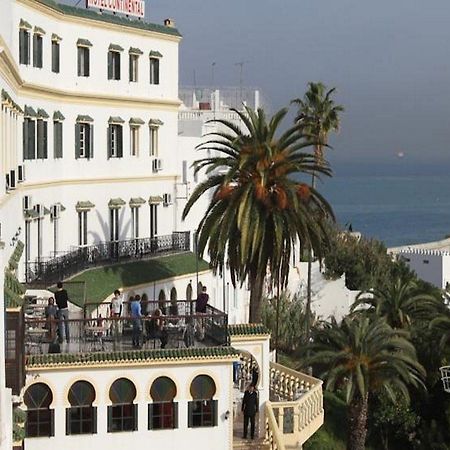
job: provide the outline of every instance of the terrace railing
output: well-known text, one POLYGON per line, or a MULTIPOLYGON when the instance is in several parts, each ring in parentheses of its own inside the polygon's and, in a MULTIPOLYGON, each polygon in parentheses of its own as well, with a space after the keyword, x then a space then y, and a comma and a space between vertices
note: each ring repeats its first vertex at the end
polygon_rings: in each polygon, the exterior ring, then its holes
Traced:
POLYGON ((59 280, 63 280, 82 271, 92 267, 145 258, 157 255, 190 250, 190 232, 175 232, 170 235, 160 236, 149 238, 141 238, 118 241, 102 242, 93 245, 73 248, 69 251, 53 258, 42 258, 36 261, 26 263, 26 279, 27 283, 41 282, 51 284, 59 280))

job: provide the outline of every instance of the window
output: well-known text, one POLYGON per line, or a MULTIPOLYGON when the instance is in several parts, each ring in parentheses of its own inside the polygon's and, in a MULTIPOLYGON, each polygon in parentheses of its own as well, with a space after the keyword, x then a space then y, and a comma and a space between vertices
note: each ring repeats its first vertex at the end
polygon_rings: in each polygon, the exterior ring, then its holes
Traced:
POLYGON ((75 125, 75 139, 76 149, 75 147, 76 158, 93 158, 93 124, 86 122, 80 122, 75 125))
POLYGON ((54 40, 52 40, 52 72, 57 73, 61 72, 60 71, 60 45, 58 41, 54 40))
POLYGON ((132 237, 136 239, 139 238, 139 207, 133 207, 131 208, 132 222, 132 237))
POLYGON ((149 126, 149 154, 154 157, 158 156, 158 127, 153 126, 149 126))
POLYGON ((156 236, 157 234, 157 212, 158 204, 150 204, 150 237, 152 238, 156 236))
POLYGON ((48 133, 47 121, 38 118, 37 123, 37 159, 47 159, 48 155, 47 139, 48 133))
POLYGON ((157 85, 159 84, 159 59, 157 58, 150 57, 150 84, 157 85))
POLYGON ((206 375, 199 375, 191 382, 190 391, 193 401, 188 402, 188 427, 208 427, 217 426, 217 400, 213 400, 213 397, 216 391, 216 387, 213 379, 206 375))
POLYGON ((90 51, 89 47, 83 46, 78 46, 78 76, 85 77, 89 77, 90 73, 90 51))
POLYGON ((84 210, 86 211, 79 211, 78 214, 78 245, 81 246, 86 246, 87 244, 87 213, 88 211, 84 210))
POLYGON ((138 80, 138 71, 139 55, 135 54, 129 54, 129 81, 132 82, 137 82, 138 80))
POLYGON ((33 36, 33 67, 40 68, 44 67, 43 66, 43 38, 41 34, 35 33, 33 36))
POLYGON ((53 400, 53 396, 49 387, 43 383, 37 383, 30 386, 26 391, 24 397, 24 402, 27 407, 26 416, 25 429, 26 437, 54 436, 54 410, 50 409, 50 406, 53 400))
POLYGON ((30 63, 30 34, 28 30, 24 29, 20 29, 19 34, 19 62, 20 64, 29 65, 30 63))
POLYGON ((97 431, 96 416, 97 418, 97 408, 92 406, 95 399, 95 389, 88 381, 76 381, 70 388, 68 397, 71 407, 66 409, 66 435, 85 434, 95 434, 97 431))
POLYGON ((130 152, 131 156, 138 156, 139 154, 139 132, 140 128, 136 126, 131 126, 130 129, 130 152))
POLYGON ((108 50, 108 79, 111 80, 120 80, 120 53, 117 51, 110 50, 109 52, 108 50))
POLYGON ((153 403, 148 405, 148 429, 174 429, 178 427, 178 403, 173 401, 177 392, 175 384, 170 378, 162 376, 156 379, 152 384, 150 392, 153 403))
POLYGON ((114 242, 118 241, 119 239, 119 208, 111 208, 110 211, 110 240, 114 242))
POLYGON ((60 121, 54 121, 53 126, 54 136, 54 157, 55 159, 64 157, 63 156, 63 123, 60 121))
POLYGON ((123 156, 123 129, 122 125, 116 124, 110 124, 108 128, 108 158, 119 158, 123 156))
POLYGON ((136 389, 133 383, 129 380, 125 378, 120 378, 113 383, 108 394, 113 405, 108 406, 108 432, 112 432, 133 431, 137 430, 137 419, 138 417, 137 404, 132 404, 136 397, 136 389))
POLYGON ((33 118, 25 117, 23 124, 23 160, 31 160, 36 158, 36 122, 33 118))

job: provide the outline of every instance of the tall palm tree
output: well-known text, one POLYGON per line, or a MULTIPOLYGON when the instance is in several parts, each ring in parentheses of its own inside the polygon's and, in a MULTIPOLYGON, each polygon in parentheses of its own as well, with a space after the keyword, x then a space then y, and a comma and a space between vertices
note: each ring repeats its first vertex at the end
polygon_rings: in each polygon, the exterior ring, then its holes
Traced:
POLYGON ((287 113, 287 109, 280 110, 268 121, 262 108, 255 111, 247 107, 243 111, 233 110, 244 124, 242 128, 226 120, 212 120, 222 129, 208 135, 205 143, 199 145, 199 149, 213 151, 213 155, 195 162, 195 171, 205 168, 208 178, 197 186, 183 212, 184 219, 193 205, 206 191, 213 190, 213 195, 207 210, 198 227, 198 251, 201 256, 207 246, 212 268, 221 272, 224 268, 225 259, 229 267, 233 284, 243 283, 247 278, 251 289, 249 318, 251 322, 259 322, 261 318, 261 303, 263 287, 267 272, 271 275, 269 282, 272 286, 285 286, 287 282, 291 252, 296 238, 306 242, 320 255, 326 235, 324 221, 332 215, 331 208, 323 197, 312 187, 295 179, 293 175, 318 173, 330 176, 329 167, 316 165, 314 156, 305 150, 311 145, 297 125, 278 136, 276 134, 280 123, 287 113))
POLYGON ((352 311, 362 306, 366 306, 378 316, 384 318, 389 325, 394 328, 409 329, 413 322, 419 320, 427 320, 435 316, 438 311, 442 308, 442 302, 433 295, 422 292, 419 288, 417 282, 412 279, 403 280, 400 276, 387 289, 372 289, 359 294, 351 308, 352 311))
POLYGON ((306 362, 320 368, 328 390, 344 390, 348 407, 348 425, 347 450, 363 450, 365 445, 370 394, 385 391, 393 402, 399 394, 409 401, 408 384, 416 387, 423 386, 424 369, 417 361, 414 346, 407 340, 408 334, 405 330, 394 330, 382 319, 361 314, 346 317, 339 325, 333 318, 332 323, 325 323, 322 329, 313 332, 313 342, 310 346, 311 355, 306 362))
MULTIPOLYGON (((293 100, 291 103, 298 105, 298 112, 295 118, 295 122, 300 126, 304 134, 310 138, 314 143, 314 151, 316 162, 320 167, 325 163, 324 156, 324 148, 328 146, 328 140, 329 134, 333 131, 338 131, 340 123, 340 115, 344 110, 343 106, 336 104, 332 97, 335 92, 335 88, 328 89, 322 82, 309 82, 308 89, 304 95, 303 99, 298 98, 293 100)), ((305 242, 301 242, 308 254, 307 282, 306 323, 306 338, 309 339, 311 322, 310 318, 311 314, 311 299, 312 295, 311 286, 312 264, 312 250, 305 242)), ((315 188, 316 172, 312 173, 312 187, 315 188)))

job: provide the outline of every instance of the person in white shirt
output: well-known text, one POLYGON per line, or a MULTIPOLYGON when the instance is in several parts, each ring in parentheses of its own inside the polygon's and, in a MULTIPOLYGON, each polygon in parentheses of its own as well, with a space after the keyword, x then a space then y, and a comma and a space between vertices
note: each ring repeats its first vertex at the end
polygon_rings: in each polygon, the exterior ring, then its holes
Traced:
POLYGON ((120 290, 114 290, 114 296, 111 301, 110 308, 110 315, 113 319, 113 325, 114 335, 117 336, 121 331, 121 323, 120 318, 122 314, 123 304, 122 296, 120 290))

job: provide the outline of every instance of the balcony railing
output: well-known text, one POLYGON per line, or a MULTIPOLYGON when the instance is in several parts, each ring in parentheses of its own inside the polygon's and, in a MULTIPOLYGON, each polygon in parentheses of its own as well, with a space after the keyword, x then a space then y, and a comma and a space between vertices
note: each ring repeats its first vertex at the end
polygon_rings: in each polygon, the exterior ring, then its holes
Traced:
MULTIPOLYGON (((144 315, 138 320, 139 330, 139 343, 142 348, 161 348, 166 341, 165 348, 194 347, 229 345, 227 314, 207 305, 206 313, 194 313, 195 301, 179 301, 175 302, 148 302, 147 309, 143 311, 144 315), (161 328, 156 331, 152 323, 156 319, 161 322, 161 328), (151 314, 157 308, 163 311, 163 316, 156 316, 151 314)), ((102 311, 106 315, 110 304, 103 304, 89 313, 86 308, 87 319, 68 319, 69 341, 67 344, 64 321, 61 323, 63 343, 60 347, 61 351, 67 353, 87 353, 95 351, 120 351, 132 349, 133 325, 133 320, 129 315, 128 304, 124 303, 123 317, 113 317, 103 316, 102 311)), ((25 354, 38 354, 47 353, 52 351, 51 343, 59 340, 58 331, 59 323, 58 319, 49 320, 41 317, 43 313, 34 308, 34 317, 25 317, 25 354)))
POLYGON ((190 232, 175 232, 170 235, 160 236, 149 238, 141 238, 119 241, 101 242, 93 245, 73 248, 62 255, 47 259, 42 258, 36 262, 26 262, 26 277, 27 283, 42 282, 49 284, 65 279, 79 272, 92 267, 144 258, 155 255, 190 250, 190 232))
POLYGON ((324 417, 323 402, 322 381, 275 363, 270 364, 270 391, 272 400, 266 404, 266 439, 272 449, 281 450, 289 446, 301 446, 318 430, 323 423, 324 417), (267 409, 271 410, 267 415, 267 409))

